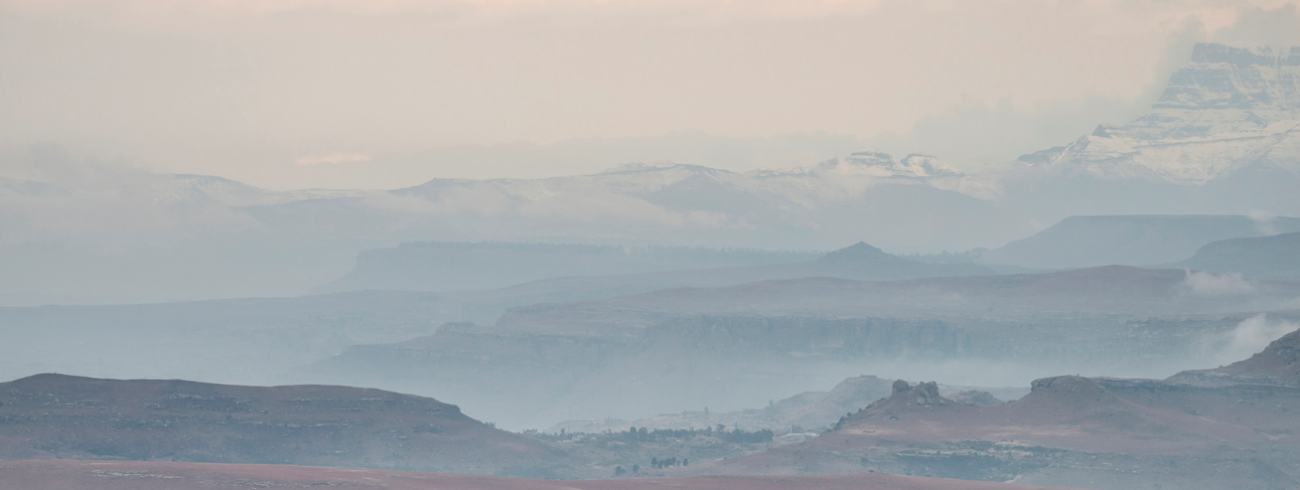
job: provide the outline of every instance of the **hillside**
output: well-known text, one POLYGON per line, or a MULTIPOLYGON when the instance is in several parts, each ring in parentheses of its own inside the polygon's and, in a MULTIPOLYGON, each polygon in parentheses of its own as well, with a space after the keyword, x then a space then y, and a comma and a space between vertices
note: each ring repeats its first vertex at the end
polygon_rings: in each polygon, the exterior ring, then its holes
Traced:
POLYGON ((1178 373, 1167 380, 1172 383, 1187 384, 1199 386, 1226 386, 1240 384, 1252 385, 1283 386, 1293 388, 1300 388, 1300 330, 1296 330, 1272 342, 1261 352, 1245 360, 1214 369, 1186 371, 1178 373))
POLYGON ((1291 429, 1300 421, 1300 391, 1282 388, 1236 387, 1212 389, 1171 385, 1155 381, 1100 379, 1065 376, 1036 380, 1029 395, 1015 402, 993 407, 965 405, 939 396, 932 382, 912 386, 900 381, 891 396, 844 417, 834 429, 813 440, 679 471, 673 474, 798 474, 872 470, 879 472, 1046 484, 1068 481, 1090 488, 1106 489, 1187 488, 1290 488, 1300 482, 1300 467, 1293 462, 1300 453, 1300 441, 1291 429))
POLYGON ((1173 265, 1191 269, 1219 273, 1235 273, 1258 278, 1279 280, 1300 281, 1300 233, 1291 232, 1265 237, 1237 238, 1213 242, 1201 247, 1192 257, 1173 265))
MULTIPOLYGON (((1190 257, 1202 247, 1215 241, 1244 237, 1260 237, 1279 232, 1300 231, 1300 218, 1276 218, 1266 221, 1258 221, 1245 216, 1072 216, 1027 238, 1020 239, 984 253, 978 262, 1041 269, 1059 269, 1116 265, 1147 266, 1176 262, 1190 257)), ((1192 267, 1215 272, 1233 272, 1223 270, 1192 267)))
POLYGON ((875 376, 863 375, 844 379, 828 391, 808 391, 783 399, 772 401, 764 408, 726 412, 685 410, 679 413, 666 413, 630 421, 615 419, 598 420, 594 419, 564 421, 542 431, 548 433, 557 433, 561 431, 596 433, 607 430, 626 431, 630 427, 644 427, 650 430, 678 430, 722 425, 749 431, 765 429, 786 432, 816 431, 834 424, 843 413, 853 410, 889 394, 891 382, 875 376))
POLYGON ((376 390, 331 386, 250 387, 177 381, 132 380, 120 381, 45 374, 0 384, 0 459, 97 459, 282 464, 438 470, 473 474, 554 475, 556 467, 567 462, 565 455, 534 440, 495 429, 461 413, 460 408, 431 399, 376 390))

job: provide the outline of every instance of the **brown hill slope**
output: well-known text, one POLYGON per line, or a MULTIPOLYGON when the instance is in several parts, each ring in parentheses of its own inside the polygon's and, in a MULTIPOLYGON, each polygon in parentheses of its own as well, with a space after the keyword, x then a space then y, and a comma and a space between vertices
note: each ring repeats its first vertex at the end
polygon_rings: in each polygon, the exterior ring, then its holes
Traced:
POLYGON ((582 432, 595 433, 607 430, 625 431, 630 427, 645 427, 649 429, 687 429, 720 425, 747 430, 769 430, 802 432, 806 430, 818 431, 830 426, 847 411, 855 410, 890 393, 890 382, 868 374, 845 379, 826 392, 804 392, 784 399, 772 401, 764 409, 746 409, 728 412, 683 411, 678 413, 665 413, 630 421, 618 419, 589 419, 569 420, 552 426, 542 431, 548 433, 557 433, 563 429, 569 432, 582 432), (797 427, 803 430, 795 430, 791 427, 797 427))
POLYGON ((112 459, 242 463, 265 463, 437 470, 482 474, 550 475, 549 468, 566 459, 563 454, 534 440, 492 428, 461 413, 458 407, 432 399, 370 389, 314 385, 266 387, 233 386, 179 381, 137 380, 119 381, 46 374, 0 384, 0 459, 112 459))
POLYGON ((892 395, 844 417, 834 429, 813 440, 676 472, 680 474, 807 474, 870 470, 889 473, 1070 485, 1092 488, 1159 488, 1162 484, 1180 488, 1292 488, 1300 485, 1300 431, 1300 389, 1251 386, 1217 388, 1181 386, 1155 381, 1115 380, 1064 376, 1036 380, 1029 396, 994 408, 966 405, 940 397, 932 382, 912 387, 900 382, 892 395))
POLYGON ((583 481, 532 480, 457 474, 323 468, 279 465, 212 464, 155 462, 52 461, 0 462, 0 486, 30 490, 205 490, 263 488, 325 488, 344 490, 616 490, 675 488, 702 490, 792 490, 799 489, 858 490, 1050 490, 1045 487, 864 473, 820 476, 757 477, 725 476, 661 479, 591 480, 583 481))
POLYGON ((1296 388, 1300 388, 1300 329, 1272 342, 1261 352, 1247 359, 1217 369, 1185 371, 1170 377, 1169 382, 1202 386, 1223 386, 1237 384, 1250 384, 1284 386, 1296 388))

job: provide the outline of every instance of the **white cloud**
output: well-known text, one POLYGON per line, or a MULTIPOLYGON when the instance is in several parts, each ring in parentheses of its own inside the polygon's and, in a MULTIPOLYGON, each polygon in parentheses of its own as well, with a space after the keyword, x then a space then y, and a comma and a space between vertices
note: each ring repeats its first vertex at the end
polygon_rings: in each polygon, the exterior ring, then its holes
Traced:
POLYGON ((1247 213, 1247 215, 1254 223, 1256 227, 1262 233, 1267 236, 1277 235, 1278 231, 1276 225, 1276 216, 1272 213, 1260 210, 1254 210, 1247 213))
MULTIPOLYGON (((9 76, 0 77, 0 145, 50 141, 137 161, 163 172, 215 174, 271 189, 295 188, 315 174, 313 186, 348 187, 357 181, 355 173, 320 169, 322 163, 353 161, 354 154, 329 154, 340 147, 393 156, 461 145, 502 145, 520 141, 543 143, 586 137, 627 138, 692 128, 727 137, 758 137, 797 132, 820 132, 865 137, 898 134, 895 153, 928 152, 954 164, 973 159, 1002 159, 1070 141, 1098 122, 1118 122, 1163 82, 1165 57, 1194 40, 1233 39, 1264 29, 1263 41, 1285 39, 1295 13, 1273 0, 1101 0, 1085 2, 1045 2, 1038 0, 756 0, 290 0, 197 2, 180 0, 0 0, 0 64, 9 76)), ((490 157, 435 169, 439 177, 494 163, 490 157)), ((548 175, 572 174, 573 163, 551 161, 552 171, 527 170, 548 175)), ((427 166, 406 173, 426 178, 427 166)))
POLYGON ((1243 321, 1231 331, 1227 332, 1216 339, 1219 346, 1218 358, 1219 364, 1227 364, 1246 359, 1263 350, 1271 342, 1283 336, 1300 328, 1300 324, 1284 321, 1270 322, 1265 314, 1261 313, 1243 321))
POLYGON ((1268 46, 1278 48, 1300 45, 1300 13, 1294 3, 1287 3, 1270 8, 1242 5, 1239 9, 1232 24, 1213 31, 1210 39, 1221 43, 1244 46, 1268 46))
POLYGON ((1188 270, 1186 274, 1186 278, 1182 284, 1185 291, 1192 295, 1201 296, 1216 296, 1245 294, 1254 291, 1255 287, 1239 274, 1227 274, 1217 275, 1212 273, 1188 270))

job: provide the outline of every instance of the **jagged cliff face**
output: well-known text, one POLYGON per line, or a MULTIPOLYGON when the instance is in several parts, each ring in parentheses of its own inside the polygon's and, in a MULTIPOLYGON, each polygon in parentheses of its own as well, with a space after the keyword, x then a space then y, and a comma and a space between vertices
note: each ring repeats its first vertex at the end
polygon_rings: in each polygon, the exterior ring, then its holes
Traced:
POLYGON ((1172 75, 1164 92, 1149 112, 1122 126, 1103 126, 1069 145, 1020 157, 1021 164, 1070 176, 1090 176, 1110 180, 1131 179, 1201 186, 1251 167, 1295 174, 1300 173, 1300 46, 1276 53, 1270 48, 1243 49, 1214 44, 1199 44, 1194 48, 1191 63, 1172 75))
POLYGON ((1222 133, 1260 130, 1275 122, 1300 119, 1300 46, 1275 54, 1271 48, 1243 49, 1214 44, 1202 44, 1195 47, 1190 64, 1172 75, 1168 85, 1150 114, 1140 117, 1123 128, 1131 136, 1149 140, 1206 136, 1222 133), (1197 118, 1211 110, 1217 117, 1210 119, 1197 118))

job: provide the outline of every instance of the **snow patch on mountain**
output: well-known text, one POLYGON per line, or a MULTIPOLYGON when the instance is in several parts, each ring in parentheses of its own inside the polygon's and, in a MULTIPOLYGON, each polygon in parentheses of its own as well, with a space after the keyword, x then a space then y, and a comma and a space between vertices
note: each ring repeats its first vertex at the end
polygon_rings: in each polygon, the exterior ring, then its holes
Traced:
POLYGON ((1237 48, 1214 44, 1197 44, 1193 51, 1191 63, 1172 75, 1163 94, 1148 113, 1120 126, 1103 125, 1069 145, 1024 155, 1017 160, 1025 166, 1068 177, 1089 175, 1107 180, 1133 179, 1199 186, 1252 166, 1264 166, 1300 176, 1300 46, 1275 54, 1271 48, 1237 48))

